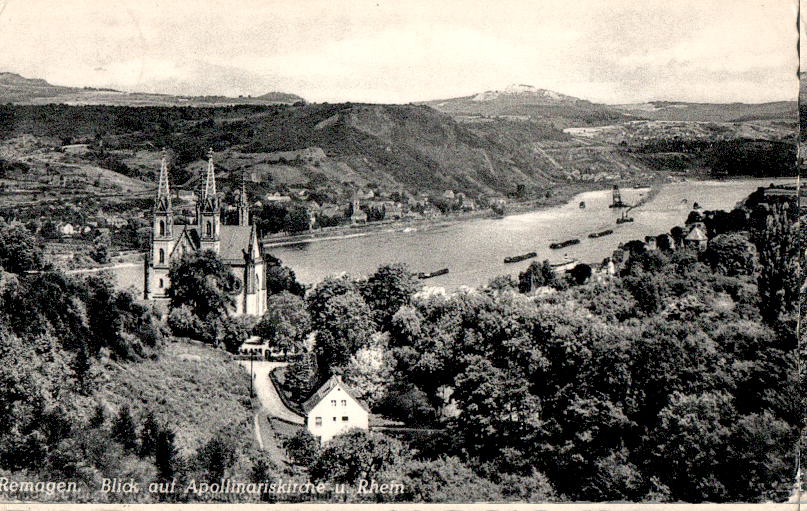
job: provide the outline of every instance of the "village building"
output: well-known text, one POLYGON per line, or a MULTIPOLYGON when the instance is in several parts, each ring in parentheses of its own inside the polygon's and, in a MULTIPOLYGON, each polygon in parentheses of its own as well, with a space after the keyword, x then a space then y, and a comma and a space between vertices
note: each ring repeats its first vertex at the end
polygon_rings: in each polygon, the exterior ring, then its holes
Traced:
POLYGON ((276 192, 266 194, 264 198, 266 202, 280 202, 278 203, 290 202, 292 201, 291 197, 287 195, 283 195, 277 192, 276 192))
POLYGON ((231 270, 238 280, 238 291, 235 297, 235 309, 230 312, 235 315, 262 315, 266 309, 266 295, 265 266, 255 226, 250 223, 249 209, 243 176, 237 205, 238 215, 238 225, 221 225, 221 207, 216 189, 215 172, 211 149, 206 178, 198 193, 195 222, 185 225, 175 224, 169 185, 167 159, 163 157, 159 178, 157 195, 152 216, 152 226, 150 238, 150 248, 145 259, 144 299, 160 302, 167 302, 170 285, 169 270, 171 262, 180 258, 184 253, 211 250, 217 254, 231 270))
POLYGON ((350 219, 352 224, 367 223, 367 215, 364 211, 360 209, 360 201, 357 196, 352 202, 352 213, 350 219))
POLYGON ((684 239, 684 244, 687 246, 694 247, 699 250, 703 250, 707 247, 708 239, 699 225, 695 225, 690 231, 684 239))
POLYGON ((369 416, 369 410, 365 404, 357 398, 356 392, 343 382, 340 376, 333 376, 308 399, 302 405, 306 418, 306 425, 309 432, 320 439, 322 445, 337 435, 355 428, 368 430, 369 416))
POLYGON ((75 227, 69 222, 59 222, 56 227, 57 231, 63 236, 69 237, 74 235, 76 231, 75 227))

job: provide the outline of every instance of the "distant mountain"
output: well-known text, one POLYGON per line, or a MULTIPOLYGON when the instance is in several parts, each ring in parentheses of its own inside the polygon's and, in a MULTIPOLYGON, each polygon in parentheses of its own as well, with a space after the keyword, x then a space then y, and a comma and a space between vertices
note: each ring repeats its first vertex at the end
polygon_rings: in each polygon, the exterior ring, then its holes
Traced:
POLYGON ((795 120, 797 115, 797 103, 793 101, 785 101, 757 104, 735 103, 696 103, 661 101, 655 101, 646 103, 618 105, 612 105, 613 108, 633 116, 654 120, 718 122, 735 122, 759 120, 795 120))
POLYGON ((132 92, 125 92, 112 89, 82 88, 53 85, 44 80, 27 78, 14 73, 0 72, 0 103, 27 104, 45 104, 60 103, 74 105, 158 106, 211 106, 233 104, 254 104, 258 105, 291 104, 305 100, 301 97, 294 94, 280 92, 271 92, 257 97, 197 96, 184 96, 164 94, 132 92))
POLYGON ((487 91, 470 96, 440 100, 435 100, 422 103, 454 116, 518 117, 549 121, 560 127, 605 125, 633 120, 655 120, 721 122, 735 122, 761 120, 795 120, 797 113, 796 102, 783 101, 759 104, 732 103, 721 104, 656 101, 645 103, 609 105, 595 103, 549 90, 519 84, 509 86, 503 90, 487 91))
POLYGON ((632 120, 634 116, 609 106, 595 103, 549 90, 521 84, 513 84, 502 90, 485 91, 471 96, 429 101, 421 103, 454 116, 475 116, 534 119, 551 121, 559 127, 587 125, 601 125, 632 120))

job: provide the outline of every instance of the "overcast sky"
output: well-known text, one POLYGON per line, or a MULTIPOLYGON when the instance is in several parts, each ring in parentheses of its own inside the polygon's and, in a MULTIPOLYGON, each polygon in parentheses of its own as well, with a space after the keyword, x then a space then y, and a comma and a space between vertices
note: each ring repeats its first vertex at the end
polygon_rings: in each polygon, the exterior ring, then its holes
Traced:
POLYGON ((404 102, 462 96, 521 83, 610 104, 658 99, 713 102, 794 100, 797 93, 797 0, 491 0, 487 1, 459 0, 197 0, 0 0, 0 69, 65 85, 114 87, 122 90, 187 94, 257 95, 273 90, 297 93, 310 101, 404 102))

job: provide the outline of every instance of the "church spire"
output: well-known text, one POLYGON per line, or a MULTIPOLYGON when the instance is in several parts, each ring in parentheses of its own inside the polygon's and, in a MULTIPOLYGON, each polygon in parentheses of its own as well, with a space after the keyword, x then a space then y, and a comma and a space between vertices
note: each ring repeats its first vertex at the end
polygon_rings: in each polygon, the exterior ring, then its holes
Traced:
POLYGON ((157 194, 155 205, 158 209, 165 211, 171 210, 171 199, 169 185, 169 180, 167 156, 166 151, 163 149, 162 156, 161 167, 159 176, 157 194))
POLYGON ((215 170, 213 160, 213 150, 214 149, 210 148, 208 154, 208 165, 206 177, 203 194, 203 201, 216 196, 215 170))
POLYGON ((246 191, 246 183, 244 166, 242 166, 240 170, 240 192, 237 199, 238 221, 238 225, 249 225, 249 208, 248 197, 246 191))

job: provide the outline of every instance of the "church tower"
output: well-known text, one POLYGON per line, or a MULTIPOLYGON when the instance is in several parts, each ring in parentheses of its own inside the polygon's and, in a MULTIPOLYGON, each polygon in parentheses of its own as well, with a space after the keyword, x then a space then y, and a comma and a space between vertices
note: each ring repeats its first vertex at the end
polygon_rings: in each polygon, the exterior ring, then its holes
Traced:
POLYGON ((197 202, 197 222, 200 238, 200 246, 201 250, 212 250, 218 254, 220 251, 220 233, 221 221, 219 200, 217 196, 215 180, 215 170, 213 162, 213 151, 211 147, 209 151, 209 157, 207 171, 202 188, 200 188, 199 195, 197 202))
POLYGON ((168 271, 170 264, 169 258, 173 243, 174 233, 174 222, 169 183, 167 155, 163 152, 159 177, 157 193, 154 207, 150 249, 149 256, 150 267, 146 273, 144 290, 146 297, 150 294, 156 298, 164 297, 168 287, 168 271))
POLYGON ((238 225, 244 226, 245 225, 250 225, 250 218, 248 198, 246 193, 245 172, 242 166, 240 174, 240 193, 237 200, 238 221, 238 225))

